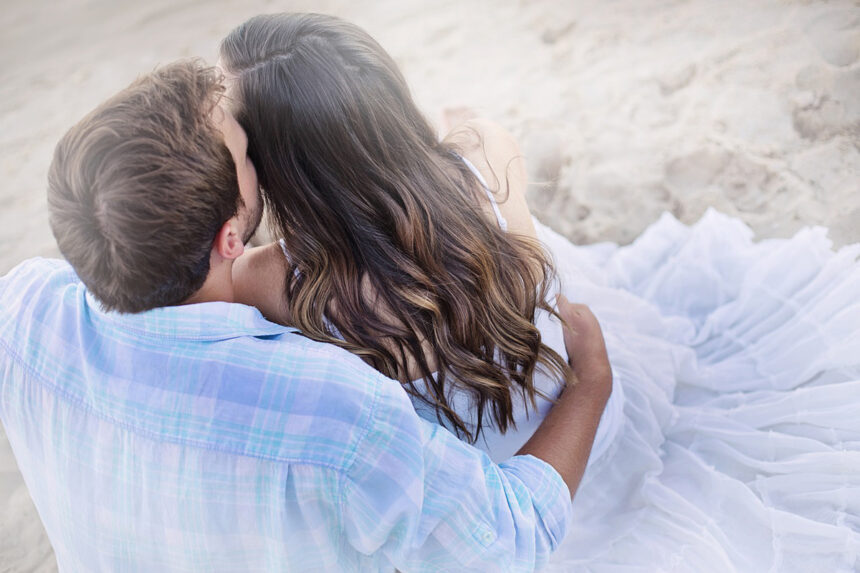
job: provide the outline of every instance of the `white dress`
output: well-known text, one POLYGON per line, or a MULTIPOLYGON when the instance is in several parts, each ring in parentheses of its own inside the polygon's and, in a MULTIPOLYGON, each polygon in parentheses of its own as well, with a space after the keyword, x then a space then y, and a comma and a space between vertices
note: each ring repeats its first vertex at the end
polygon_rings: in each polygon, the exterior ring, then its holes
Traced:
POLYGON ((588 468, 574 501, 574 524, 548 568, 552 571, 826 571, 860 571, 860 261, 860 244, 833 251, 823 228, 804 229, 792 239, 752 242, 753 232, 738 220, 710 211, 691 228, 666 214, 630 246, 599 245, 580 248, 538 223, 538 235, 554 254, 568 298, 589 305, 602 324, 615 377, 624 392, 623 422, 609 453, 588 468))
MULTIPOLYGON (((574 499, 574 522, 546 570, 553 571, 860 572, 860 243, 834 252, 823 228, 804 229, 791 239, 753 242, 753 232, 740 221, 709 210, 698 223, 688 228, 667 213, 628 247, 605 244, 578 247, 535 220, 538 237, 553 255, 565 296, 590 306, 602 325, 614 376, 613 395, 602 420, 586 473, 574 499)), ((517 430, 501 435, 492 430, 476 444, 497 461, 516 451, 540 422, 541 415, 525 419, 522 409, 517 430)), ((557 345, 560 332, 539 317, 542 333, 557 345)), ((469 417, 468 400, 459 400, 458 414, 469 417)))
MULTIPOLYGON (((535 220, 537 235, 553 256, 563 292, 569 300, 588 304, 602 325, 614 377, 612 395, 602 418, 583 480, 574 498, 574 521, 546 570, 610 572, 860 572, 860 243, 834 251, 823 228, 807 228, 790 239, 753 242, 753 232, 741 222, 711 210, 689 228, 667 213, 628 247, 605 243, 579 247, 535 220)), ((529 416, 521 403, 516 410, 517 429, 502 435, 490 426, 476 444, 497 462, 510 456, 528 439, 551 405, 544 400, 529 416)), ((545 341, 565 356, 560 326, 541 312, 536 320, 545 341)), ((475 413, 467 398, 452 391, 452 407, 468 422, 475 413)), ((418 399, 412 399, 421 416, 436 421, 434 411, 418 399)), ((535 383, 550 394, 558 391, 553 380, 543 375, 535 383)))

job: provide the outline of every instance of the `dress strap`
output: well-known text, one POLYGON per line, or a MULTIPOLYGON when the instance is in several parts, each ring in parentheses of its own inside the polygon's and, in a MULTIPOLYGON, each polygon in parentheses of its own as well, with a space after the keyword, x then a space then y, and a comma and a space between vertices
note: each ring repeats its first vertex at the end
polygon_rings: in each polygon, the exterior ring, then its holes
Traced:
POLYGON ((485 179, 472 162, 462 156, 458 155, 458 156, 476 177, 484 188, 497 219, 500 227, 503 231, 507 231, 507 222, 501 213, 496 200, 485 179))

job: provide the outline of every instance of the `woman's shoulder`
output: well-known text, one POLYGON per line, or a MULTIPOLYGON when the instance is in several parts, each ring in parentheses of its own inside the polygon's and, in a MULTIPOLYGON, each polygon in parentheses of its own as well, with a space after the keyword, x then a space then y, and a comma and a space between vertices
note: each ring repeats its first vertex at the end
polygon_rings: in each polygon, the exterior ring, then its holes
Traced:
POLYGON ((287 258, 282 246, 278 241, 269 244, 248 249, 234 261, 232 272, 235 302, 257 307, 268 320, 282 324, 290 324, 290 315, 284 292, 287 269, 287 258))
POLYGON ((475 118, 467 121, 452 129, 443 141, 455 147, 459 154, 471 163, 482 176, 511 232, 535 237, 535 231, 526 199, 527 179, 524 158, 515 137, 500 124, 484 118, 475 118))
POLYGON ((453 128, 445 138, 445 142, 454 146, 462 156, 469 160, 481 173, 491 190, 503 189, 506 182, 518 183, 521 177, 525 183, 525 173, 518 173, 518 165, 511 162, 521 158, 518 143, 512 134, 500 124, 486 118, 475 118, 464 122, 453 128))

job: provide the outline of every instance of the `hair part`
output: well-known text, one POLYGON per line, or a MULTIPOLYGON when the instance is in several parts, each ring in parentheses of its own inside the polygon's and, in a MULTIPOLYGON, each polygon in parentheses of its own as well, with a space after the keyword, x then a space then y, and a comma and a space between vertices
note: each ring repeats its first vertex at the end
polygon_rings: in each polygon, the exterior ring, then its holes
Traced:
POLYGON ((237 213, 241 202, 235 165, 223 137, 210 116, 224 90, 217 71, 192 58, 165 66, 139 79, 98 107, 66 133, 57 145, 48 176, 48 201, 51 227, 60 250, 87 287, 107 310, 134 313, 184 302, 202 286, 208 274, 212 243, 220 226, 237 213))
POLYGON ((283 236, 290 259, 285 294, 293 323, 308 337, 338 345, 358 355, 387 376, 400 380, 411 394, 425 400, 462 435, 475 441, 488 416, 502 432, 513 423, 513 393, 519 393, 534 406, 534 374, 540 365, 561 379, 568 366, 556 352, 544 345, 534 322, 536 308, 554 312, 545 299, 555 270, 538 241, 504 232, 482 214, 478 181, 450 147, 438 141, 434 130, 415 106, 404 79, 391 57, 363 30, 338 18, 315 14, 278 14, 253 17, 232 31, 221 44, 221 59, 232 79, 233 112, 249 136, 249 154, 256 165, 272 225, 283 236), (452 408, 451 389, 463 390, 472 398, 477 424, 470 428, 452 408), (406 371, 411 357, 427 390, 420 393, 406 371))

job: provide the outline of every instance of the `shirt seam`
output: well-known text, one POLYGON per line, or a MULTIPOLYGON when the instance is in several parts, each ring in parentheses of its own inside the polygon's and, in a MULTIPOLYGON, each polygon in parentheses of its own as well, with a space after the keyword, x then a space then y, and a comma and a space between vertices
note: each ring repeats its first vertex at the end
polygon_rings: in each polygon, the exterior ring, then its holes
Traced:
POLYGON ((350 458, 345 465, 344 472, 347 473, 351 472, 356 461, 359 449, 370 432, 371 427, 376 416, 377 409, 380 399, 382 383, 387 379, 378 374, 375 379, 375 389, 368 416, 367 421, 349 455, 350 458))
POLYGON ((345 532, 346 524, 344 514, 344 507, 346 504, 346 489, 348 485, 346 478, 346 471, 338 473, 338 487, 337 520, 341 527, 340 528, 338 534, 338 545, 342 548, 348 544, 345 532))
POLYGON ((179 446, 185 446, 208 451, 225 453, 242 457, 263 460, 280 463, 291 463, 324 467, 342 474, 351 466, 353 459, 346 464, 346 468, 333 464, 312 460, 280 457, 237 451, 231 448, 219 447, 189 439, 180 440, 171 438, 114 418, 103 413, 97 411, 87 404, 48 381, 25 362, 8 343, 5 339, 0 338, 0 345, 12 359, 16 363, 39 383, 63 399, 72 406, 127 431, 159 443, 167 443, 179 446))
POLYGON ((350 453, 350 458, 347 463, 345 468, 339 472, 339 500, 337 512, 337 516, 340 523, 344 526, 339 533, 339 543, 344 544, 348 544, 345 532, 345 522, 344 510, 347 504, 348 492, 351 489, 353 482, 349 475, 353 469, 358 456, 358 451, 368 435, 375 419, 378 405, 381 399, 382 384, 389 379, 378 373, 375 379, 375 388, 371 405, 366 424, 350 453))

